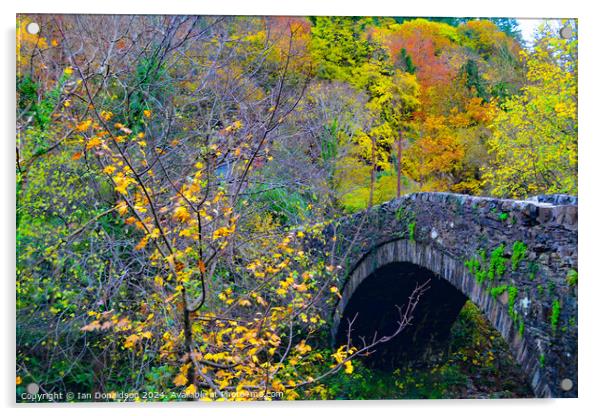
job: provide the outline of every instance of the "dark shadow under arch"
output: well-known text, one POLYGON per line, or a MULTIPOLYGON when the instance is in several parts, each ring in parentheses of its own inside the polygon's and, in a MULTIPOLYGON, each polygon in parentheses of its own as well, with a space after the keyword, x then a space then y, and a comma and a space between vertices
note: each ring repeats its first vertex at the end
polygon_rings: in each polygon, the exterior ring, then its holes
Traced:
POLYGON ((362 339, 369 341, 375 336, 389 335, 395 331, 399 315, 398 308, 403 306, 416 286, 428 282, 428 289, 421 298, 413 315, 412 323, 401 334, 375 350, 366 360, 370 365, 383 369, 393 369, 408 361, 420 359, 431 353, 444 347, 449 335, 450 329, 468 298, 452 285, 429 270, 417 265, 406 262, 395 262, 384 266, 362 281, 347 304, 337 336, 337 344, 345 343, 347 339, 348 322, 353 321, 350 334, 354 345, 362 345, 362 339))

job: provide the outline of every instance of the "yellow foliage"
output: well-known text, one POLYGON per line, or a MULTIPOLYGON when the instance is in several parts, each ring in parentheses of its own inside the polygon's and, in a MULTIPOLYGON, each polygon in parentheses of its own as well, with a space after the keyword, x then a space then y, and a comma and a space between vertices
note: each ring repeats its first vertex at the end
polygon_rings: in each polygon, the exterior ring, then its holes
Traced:
POLYGON ((182 206, 178 206, 174 211, 173 218, 178 221, 183 222, 185 222, 189 220, 191 216, 186 207, 182 206))
POLYGON ((110 165, 107 165, 103 170, 103 172, 109 174, 109 175, 114 173, 116 169, 114 166, 110 165))
POLYGON ((92 121, 91 119, 87 119, 80 122, 76 125, 76 131, 80 132, 84 132, 88 130, 91 126, 92 125, 92 121))
POLYGON ((346 374, 350 374, 353 373, 354 368, 352 362, 350 361, 346 361, 343 363, 344 367, 344 371, 346 374))
POLYGON ((88 142, 86 146, 86 150, 89 150, 98 147, 103 143, 101 139, 97 137, 92 137, 88 142))
POLYGON ((312 350, 311 346, 307 345, 305 342, 305 340, 302 340, 295 348, 301 355, 305 354, 311 351, 312 350))
POLYGON ((186 376, 183 372, 180 372, 174 379, 173 381, 176 386, 183 386, 187 384, 188 380, 186 376))
POLYGON ((197 393, 197 389, 195 385, 194 384, 190 384, 184 391, 184 394, 192 396, 196 394, 197 393))
POLYGON ((139 336, 135 334, 132 334, 126 338, 123 346, 128 349, 132 349, 140 338, 139 336))
POLYGON ((236 227, 233 223, 230 227, 221 227, 214 231, 213 234, 213 240, 216 240, 220 238, 226 237, 234 233, 236 227))

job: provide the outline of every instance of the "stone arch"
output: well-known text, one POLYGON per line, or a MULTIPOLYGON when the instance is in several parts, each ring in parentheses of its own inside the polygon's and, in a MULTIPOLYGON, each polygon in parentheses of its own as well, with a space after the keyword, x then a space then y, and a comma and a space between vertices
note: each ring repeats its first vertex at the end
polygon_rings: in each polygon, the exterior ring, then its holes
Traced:
POLYGON ((419 266, 430 271, 435 275, 447 281, 476 305, 490 322, 500 333, 507 343, 515 359, 524 372, 535 394, 539 397, 552 397, 552 392, 540 369, 538 349, 529 343, 529 333, 520 334, 505 305, 488 293, 485 286, 478 283, 474 277, 470 274, 463 261, 455 258, 429 244, 424 244, 404 239, 399 239, 387 242, 375 247, 361 258, 349 273, 341 294, 341 298, 336 307, 333 315, 332 338, 335 340, 346 308, 359 286, 370 276, 379 269, 393 263, 408 263, 419 266))

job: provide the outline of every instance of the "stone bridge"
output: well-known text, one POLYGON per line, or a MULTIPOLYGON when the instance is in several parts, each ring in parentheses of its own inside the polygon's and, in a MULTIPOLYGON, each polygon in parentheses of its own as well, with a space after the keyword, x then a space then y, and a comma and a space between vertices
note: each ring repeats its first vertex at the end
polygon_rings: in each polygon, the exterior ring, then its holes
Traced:
POLYGON ((387 335, 395 328, 397 315, 396 305, 402 306, 416 285, 430 279, 429 287, 415 312, 412 326, 391 341, 382 345, 380 360, 393 360, 422 354, 439 340, 444 340, 464 303, 469 298, 504 338, 537 397, 577 397, 577 198, 563 195, 544 196, 522 201, 469 196, 449 193, 418 193, 408 195, 357 214, 339 219, 328 225, 316 247, 329 253, 342 268, 344 278, 339 283, 340 301, 331 307, 333 342, 341 342, 346 339, 349 320, 354 317, 352 336, 355 342, 360 336, 387 335))

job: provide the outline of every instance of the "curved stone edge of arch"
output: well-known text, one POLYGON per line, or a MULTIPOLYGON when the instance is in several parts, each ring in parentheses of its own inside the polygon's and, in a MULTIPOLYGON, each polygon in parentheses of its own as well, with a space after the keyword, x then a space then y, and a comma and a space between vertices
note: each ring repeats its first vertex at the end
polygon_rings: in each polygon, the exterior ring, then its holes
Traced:
POLYGON ((554 397, 549 381, 541 370, 536 346, 529 343, 530 335, 527 331, 521 336, 512 319, 508 314, 506 306, 487 293, 486 287, 477 283, 463 263, 443 253, 432 246, 403 239, 399 239, 381 245, 370 252, 360 260, 347 280, 333 315, 332 338, 336 337, 337 331, 346 306, 360 284, 377 269, 393 262, 408 262, 426 268, 449 282, 478 306, 493 326, 497 329, 508 344, 513 355, 527 376, 534 393, 538 397, 554 397))

